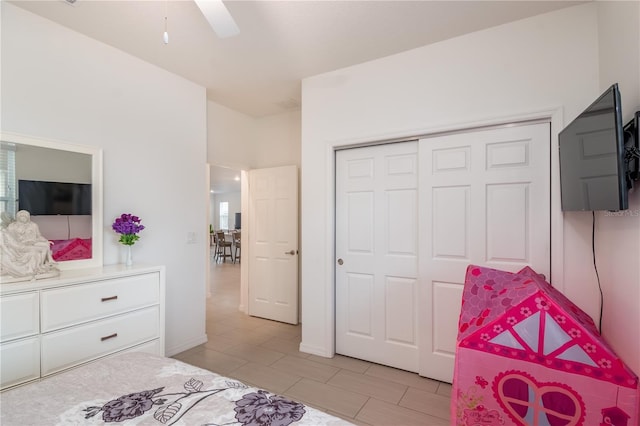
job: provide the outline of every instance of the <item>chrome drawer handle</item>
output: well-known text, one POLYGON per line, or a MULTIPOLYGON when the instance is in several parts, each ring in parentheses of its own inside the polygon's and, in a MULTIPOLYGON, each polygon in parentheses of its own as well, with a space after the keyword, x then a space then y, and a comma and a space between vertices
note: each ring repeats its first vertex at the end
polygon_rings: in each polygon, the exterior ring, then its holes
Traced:
POLYGON ((101 341, 103 341, 111 339, 117 337, 117 333, 113 333, 113 334, 107 336, 101 337, 101 341))
POLYGON ((115 295, 114 296, 101 298, 101 301, 104 302, 113 300, 117 300, 119 296, 115 295))

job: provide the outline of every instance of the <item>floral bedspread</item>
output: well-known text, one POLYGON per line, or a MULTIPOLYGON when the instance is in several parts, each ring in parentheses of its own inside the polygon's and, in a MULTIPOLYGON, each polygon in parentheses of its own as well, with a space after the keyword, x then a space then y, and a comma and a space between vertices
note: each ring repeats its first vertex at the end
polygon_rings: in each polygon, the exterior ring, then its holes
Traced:
POLYGON ((0 422, 3 426, 20 425, 75 425, 110 424, 143 425, 205 425, 209 426, 254 425, 284 426, 291 425, 350 425, 346 421, 287 398, 259 389, 248 386, 238 381, 171 359, 144 353, 129 353, 97 361, 35 383, 0 393, 0 422))

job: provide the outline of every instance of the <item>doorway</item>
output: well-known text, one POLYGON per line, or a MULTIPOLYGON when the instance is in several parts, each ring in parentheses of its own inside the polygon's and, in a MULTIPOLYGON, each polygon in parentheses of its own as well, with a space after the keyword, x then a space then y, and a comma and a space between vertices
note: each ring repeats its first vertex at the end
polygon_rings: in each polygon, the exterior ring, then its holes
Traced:
MULTIPOLYGON (((240 245, 242 251, 233 255, 240 254, 240 282, 239 286, 240 302, 238 309, 245 314, 297 324, 299 316, 298 249, 298 218, 299 214, 298 193, 298 166, 285 166, 248 170, 238 170, 217 166, 210 166, 210 227, 215 230, 219 228, 221 223, 219 217, 225 215, 217 213, 222 205, 228 216, 228 223, 230 227, 238 224, 237 217, 235 222, 231 221, 232 200, 240 200, 241 226, 245 227, 245 232, 241 232, 240 245), (249 303, 250 292, 254 296, 249 303)), ((210 252, 212 256, 215 248, 210 246, 210 252)))
MULTIPOLYGON (((212 232, 221 230, 228 234, 234 231, 241 231, 244 206, 246 206, 246 178, 244 170, 216 165, 209 165, 209 212, 208 216, 209 232, 209 262, 213 268, 218 261, 224 260, 216 258, 215 253, 216 246, 212 232)), ((243 291, 246 287, 246 266, 242 262, 236 261, 239 270, 237 286, 240 302, 237 308, 246 314, 246 298, 243 291)), ((233 258, 227 256, 224 263, 232 263, 233 258)), ((207 295, 211 296, 211 288, 208 287, 207 295)), ((242 255, 239 251, 239 260, 241 260, 242 255)), ((232 255, 236 254, 232 246, 232 255)))

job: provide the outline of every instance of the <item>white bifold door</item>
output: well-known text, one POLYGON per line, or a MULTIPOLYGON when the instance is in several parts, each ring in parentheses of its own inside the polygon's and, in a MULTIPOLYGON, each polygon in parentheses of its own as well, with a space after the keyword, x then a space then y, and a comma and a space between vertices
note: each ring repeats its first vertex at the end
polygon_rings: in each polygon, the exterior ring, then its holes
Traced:
POLYGON ((458 320, 466 266, 474 264, 514 271, 528 265, 548 277, 550 272, 550 124, 540 123, 475 131, 421 139, 417 141, 360 148, 336 152, 336 352, 419 373, 425 376, 448 382, 452 381, 458 320))
POLYGON ((550 123, 541 123, 450 135, 420 140, 421 196, 421 250, 420 273, 422 285, 420 320, 421 327, 420 374, 443 381, 452 382, 458 321, 466 268, 470 263, 515 272, 527 265, 550 278, 550 123))
POLYGON ((418 371, 418 316, 417 312, 418 294, 418 141, 337 151, 336 156, 336 349, 338 353, 412 371, 418 371))

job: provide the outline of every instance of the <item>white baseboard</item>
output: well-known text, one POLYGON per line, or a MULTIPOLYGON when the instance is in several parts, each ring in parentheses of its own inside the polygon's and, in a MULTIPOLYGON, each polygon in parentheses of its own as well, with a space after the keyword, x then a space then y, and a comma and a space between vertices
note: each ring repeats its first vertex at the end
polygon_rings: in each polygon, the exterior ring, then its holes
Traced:
POLYGON ((174 355, 185 351, 199 345, 206 343, 208 340, 206 333, 198 338, 195 338, 189 341, 185 342, 177 346, 165 349, 166 357, 170 357, 174 355))
POLYGON ((308 353, 314 355, 315 355, 326 358, 332 358, 335 354, 327 352, 326 348, 322 347, 309 345, 302 343, 301 343, 299 347, 300 352, 308 353))

